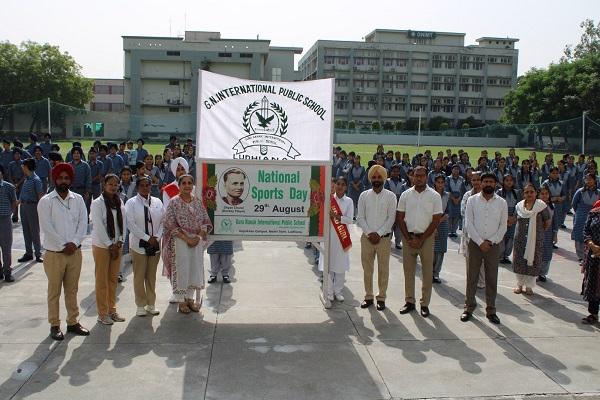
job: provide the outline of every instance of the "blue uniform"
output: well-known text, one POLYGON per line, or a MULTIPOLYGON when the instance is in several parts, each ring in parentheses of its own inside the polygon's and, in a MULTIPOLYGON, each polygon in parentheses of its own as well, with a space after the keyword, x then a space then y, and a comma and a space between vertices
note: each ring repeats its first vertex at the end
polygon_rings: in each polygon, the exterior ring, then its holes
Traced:
POLYGON ((42 185, 44 193, 46 193, 48 188, 48 182, 50 177, 51 171, 51 166, 47 158, 42 157, 39 160, 34 158, 36 163, 35 170, 36 175, 41 179, 42 185))
POLYGON ((553 202, 554 208, 554 218, 557 219, 557 223, 559 227, 563 225, 565 218, 568 205, 566 197, 567 191, 567 185, 560 180, 552 180, 548 179, 541 185, 549 189, 551 197, 565 197, 565 200, 561 202, 553 202))
POLYGON ((102 191, 103 169, 104 169, 102 161, 98 160, 94 162, 91 161, 88 163, 90 168, 90 174, 92 181, 91 185, 91 189, 92 195, 94 199, 100 196, 102 191), (95 178, 99 178, 96 181, 95 178))
POLYGON ((116 174, 118 176, 120 175, 122 168, 126 165, 124 160, 123 159, 120 155, 116 154, 114 155, 110 154, 106 157, 111 161, 112 165, 112 173, 116 174))

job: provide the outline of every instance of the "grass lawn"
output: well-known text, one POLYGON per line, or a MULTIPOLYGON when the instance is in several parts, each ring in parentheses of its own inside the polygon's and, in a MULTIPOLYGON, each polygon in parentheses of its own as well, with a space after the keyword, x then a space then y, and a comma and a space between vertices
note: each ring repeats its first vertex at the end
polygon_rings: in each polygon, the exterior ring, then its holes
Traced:
MULTIPOLYGON (((445 146, 422 146, 418 149, 417 146, 395 145, 384 146, 386 151, 390 150, 403 152, 408 152, 412 157, 419 152, 423 152, 428 149, 431 150, 433 156, 436 157, 438 151, 444 151, 449 147, 445 146)), ((365 165, 367 161, 371 159, 376 150, 377 145, 371 144, 341 144, 341 147, 348 152, 353 151, 360 155, 365 165)), ((160 153, 161 155, 167 142, 161 143, 153 143, 147 142, 144 147, 153 155, 160 153)), ((476 162, 483 147, 460 147, 469 154, 470 159, 472 163, 476 162)), ((65 156, 72 146, 72 141, 59 141, 55 142, 61 147, 61 153, 65 156)), ((525 148, 516 148, 516 152, 520 159, 528 158, 532 150, 525 148)), ((494 158, 494 153, 497 149, 504 156, 508 155, 508 148, 487 148, 490 158, 494 158)), ((92 146, 94 140, 78 140, 82 143, 84 151, 88 151, 92 146)), ((537 159, 541 162, 546 151, 542 152, 538 151, 537 159)), ((455 154, 459 151, 459 147, 451 148, 455 154)))

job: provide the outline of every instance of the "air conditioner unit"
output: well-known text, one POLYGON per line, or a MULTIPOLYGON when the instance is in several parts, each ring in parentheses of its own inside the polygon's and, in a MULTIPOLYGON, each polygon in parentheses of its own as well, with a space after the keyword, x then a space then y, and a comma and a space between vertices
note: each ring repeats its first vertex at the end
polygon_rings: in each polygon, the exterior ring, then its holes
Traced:
POLYGON ((385 89, 385 93, 392 93, 392 89, 385 89))
POLYGON ((363 89, 362 87, 357 87, 353 89, 355 90, 353 91, 360 93, 364 90, 363 89))

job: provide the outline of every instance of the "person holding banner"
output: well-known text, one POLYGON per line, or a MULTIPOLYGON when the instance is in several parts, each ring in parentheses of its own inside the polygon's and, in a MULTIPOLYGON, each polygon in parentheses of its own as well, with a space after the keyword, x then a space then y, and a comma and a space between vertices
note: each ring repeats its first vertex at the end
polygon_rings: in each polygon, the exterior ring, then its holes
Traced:
POLYGON ((200 292, 204 287, 204 276, 203 253, 207 239, 208 232, 212 230, 212 225, 205 207, 200 199, 193 195, 194 180, 190 175, 184 174, 178 180, 180 194, 172 199, 167 209, 164 222, 163 251, 163 274, 171 280, 173 294, 179 304, 178 311, 185 314, 192 312, 199 312, 201 302, 200 292))
POLYGON ((369 169, 368 176, 372 188, 361 193, 358 204, 357 224, 363 231, 361 238, 361 260, 364 272, 365 296, 360 308, 368 308, 374 304, 373 284, 374 262, 377 256, 378 268, 378 284, 379 292, 376 297, 377 303, 377 310, 382 311, 386 308, 385 301, 389 275, 389 262, 391 251, 391 232, 396 216, 396 194, 384 188, 384 183, 387 178, 387 171, 383 166, 376 164, 369 169))
POLYGON ((161 189, 163 193, 162 197, 164 209, 166 210, 171 199, 178 195, 180 191, 179 190, 178 181, 181 176, 189 173, 189 164, 183 157, 179 157, 172 160, 170 164, 171 171, 175 177, 175 180, 161 189))
MULTIPOLYGON (((348 225, 353 224, 354 210, 353 200, 345 194, 348 187, 348 180, 344 177, 334 178, 335 184, 335 193, 332 193, 331 200, 331 208, 329 213, 331 226, 330 233, 330 247, 329 251, 330 257, 327 291, 326 296, 330 301, 337 300, 343 303, 344 299, 342 293, 345 280, 345 274, 350 268, 350 264, 349 251, 352 245, 348 225)), ((323 253, 320 253, 318 269, 323 272, 324 257, 323 253)))

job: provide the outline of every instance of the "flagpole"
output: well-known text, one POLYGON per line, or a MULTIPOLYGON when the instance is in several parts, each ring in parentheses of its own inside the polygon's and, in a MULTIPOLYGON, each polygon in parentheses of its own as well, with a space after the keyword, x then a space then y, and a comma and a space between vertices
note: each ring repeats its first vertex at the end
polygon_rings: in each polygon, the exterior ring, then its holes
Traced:
POLYGON ((418 149, 420 147, 421 129, 421 115, 422 107, 420 107, 419 110, 418 127, 418 132, 417 145, 418 149))
POLYGON ((48 124, 48 132, 51 136, 51 101, 49 97, 47 99, 47 106, 48 124))

